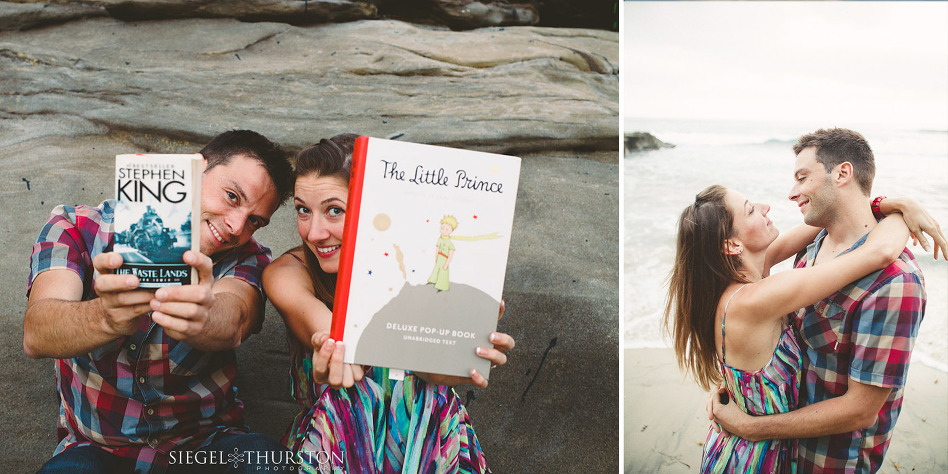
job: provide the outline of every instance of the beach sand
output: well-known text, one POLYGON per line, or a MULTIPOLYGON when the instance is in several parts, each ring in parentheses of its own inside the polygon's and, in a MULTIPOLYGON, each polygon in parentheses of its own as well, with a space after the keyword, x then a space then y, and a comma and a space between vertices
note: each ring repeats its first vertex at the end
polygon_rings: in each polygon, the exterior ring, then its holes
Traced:
MULTIPOLYGON (((693 473, 699 470, 702 451, 709 425, 705 412, 706 393, 690 378, 684 378, 677 365, 672 349, 625 349, 624 354, 624 473, 693 473)), ((916 362, 910 366, 904 403, 881 473, 923 473, 948 472, 948 374, 916 362)))

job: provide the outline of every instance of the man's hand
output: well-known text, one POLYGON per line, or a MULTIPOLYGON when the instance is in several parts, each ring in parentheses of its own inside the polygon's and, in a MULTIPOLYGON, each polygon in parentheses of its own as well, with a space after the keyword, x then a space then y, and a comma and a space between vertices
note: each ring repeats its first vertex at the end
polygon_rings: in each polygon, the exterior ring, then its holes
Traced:
POLYGON ((712 428, 717 432, 721 432, 721 426, 714 421, 714 414, 713 410, 714 404, 715 399, 720 399, 722 394, 726 397, 726 391, 723 386, 716 389, 718 390, 713 390, 708 393, 708 398, 706 404, 706 412, 708 419, 711 423, 712 428))
MULTIPOLYGON (((492 368, 503 365, 507 362, 507 356, 503 352, 511 350, 515 347, 515 341, 510 335, 503 333, 495 332, 490 335, 489 339, 493 346, 492 348, 477 347, 475 353, 480 357, 491 361, 492 368)), ((475 368, 470 371, 471 377, 463 377, 416 372, 415 374, 427 382, 432 384, 453 386, 464 384, 473 384, 485 389, 488 385, 488 381, 475 368)), ((505 310, 505 304, 502 299, 499 310, 498 320, 502 317, 505 310)))
POLYGON ((186 341, 205 332, 215 300, 213 289, 214 282, 212 261, 209 257, 198 252, 188 251, 184 253, 184 261, 196 269, 198 273, 198 283, 194 285, 188 285, 160 288, 154 294, 154 298, 150 299, 150 307, 152 311, 152 320, 164 328, 165 332, 171 337, 180 341, 186 341))
POLYGON ((709 416, 712 420, 712 427, 719 432, 723 432, 735 435, 751 441, 761 441, 757 439, 752 439, 747 436, 746 430, 742 429, 743 425, 751 416, 741 410, 733 400, 729 400, 726 392, 723 387, 715 391, 711 392, 709 399, 709 416))
POLYGON ((114 252, 98 254, 93 261, 93 265, 100 275, 95 279, 94 288, 104 315, 103 321, 104 331, 117 337, 132 334, 136 331, 141 316, 151 310, 149 303, 153 297, 152 291, 138 289, 139 279, 133 275, 115 275, 114 271, 124 263, 121 255, 114 252))
POLYGON ((329 338, 329 333, 314 333, 311 339, 314 349, 312 358, 313 364, 313 377, 315 382, 321 384, 329 384, 332 388, 351 387, 364 377, 365 370, 363 366, 343 363, 345 349, 342 341, 336 341, 329 338))

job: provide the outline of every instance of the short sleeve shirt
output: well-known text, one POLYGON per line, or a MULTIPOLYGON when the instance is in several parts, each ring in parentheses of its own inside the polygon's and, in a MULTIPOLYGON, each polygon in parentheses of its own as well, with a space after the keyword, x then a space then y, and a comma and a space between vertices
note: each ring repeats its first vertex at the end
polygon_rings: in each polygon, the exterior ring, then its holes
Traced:
MULTIPOLYGON (((896 261, 884 269, 870 274, 850 284, 827 298, 796 312, 794 322, 805 353, 804 362, 805 382, 801 388, 800 398, 804 406, 846 394, 850 378, 863 384, 893 388, 879 413, 876 423, 868 428, 847 433, 799 440, 799 472, 865 473, 875 472, 880 468, 901 408, 907 371, 919 326, 923 318, 926 299, 923 276, 912 254, 906 249, 896 261)), ((805 258, 797 259, 796 268, 811 266, 826 235, 824 230, 808 248, 805 258)), ((866 242, 863 236, 848 252, 866 242)))
MULTIPOLYGON (((133 335, 119 338, 81 357, 55 360, 55 367, 60 403, 57 453, 72 447, 94 445, 133 462, 137 470, 148 471, 154 465, 166 465, 171 450, 192 450, 199 447, 218 431, 245 432, 242 403, 237 399, 234 384, 236 369, 234 351, 204 352, 169 337, 158 324, 153 323, 149 314, 142 317, 137 331, 133 335)), ((51 269, 68 269, 77 273, 83 281, 83 301, 96 298, 93 283, 96 275, 91 262, 98 254, 111 251, 113 244, 113 217, 114 201, 108 200, 97 206, 57 206, 40 233, 31 254, 28 292, 38 274, 51 269)), ((261 273, 270 260, 269 249, 251 241, 216 258, 213 267, 215 280, 231 276, 244 281, 261 291, 261 273)))
POLYGON ((454 245, 450 238, 448 238, 441 236, 438 240, 436 244, 438 248, 439 253, 447 257, 449 252, 456 249, 454 245))

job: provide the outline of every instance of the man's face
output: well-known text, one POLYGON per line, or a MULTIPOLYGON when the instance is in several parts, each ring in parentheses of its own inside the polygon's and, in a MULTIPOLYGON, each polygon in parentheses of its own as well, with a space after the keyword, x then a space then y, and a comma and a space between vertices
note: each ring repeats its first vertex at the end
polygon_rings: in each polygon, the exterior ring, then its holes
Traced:
POLYGON ((789 194, 789 199, 797 203, 804 217, 804 222, 809 225, 817 227, 826 227, 835 217, 835 204, 838 198, 838 191, 831 178, 831 173, 827 172, 823 164, 817 161, 816 147, 809 147, 802 150, 797 156, 794 175, 795 183, 789 194))
POLYGON ((210 256, 238 247, 249 241, 253 233, 258 229, 267 225, 271 216, 280 205, 277 191, 263 164, 258 160, 242 155, 233 155, 226 164, 220 164, 203 173, 201 196, 202 207, 200 235, 201 252, 210 256))

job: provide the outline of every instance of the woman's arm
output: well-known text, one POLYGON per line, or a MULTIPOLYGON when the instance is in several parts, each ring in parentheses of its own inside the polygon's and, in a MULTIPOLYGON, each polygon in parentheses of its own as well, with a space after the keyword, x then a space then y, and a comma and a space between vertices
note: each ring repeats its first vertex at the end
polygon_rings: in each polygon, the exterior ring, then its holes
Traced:
POLYGON ((852 282, 876 270, 884 268, 896 260, 903 250, 909 234, 900 214, 895 214, 886 218, 874 227, 864 244, 852 251, 816 266, 780 272, 750 285, 744 291, 740 300, 735 300, 734 304, 753 314, 780 317, 825 298, 852 282))
POLYGON ((287 327, 300 343, 309 348, 313 349, 312 334, 329 332, 332 319, 332 311, 315 296, 315 291, 306 266, 287 252, 269 264, 264 270, 262 280, 265 292, 283 319, 287 327))
POLYGON ((769 275, 771 268, 775 265, 795 255, 806 248, 814 240, 821 229, 817 227, 810 226, 806 224, 800 224, 789 231, 779 235, 777 239, 769 246, 765 257, 764 276, 769 275))
POLYGON ((263 283, 265 291, 273 304, 280 314, 289 330, 300 343, 313 350, 313 378, 316 383, 327 383, 334 388, 349 387, 363 378, 364 372, 361 366, 343 363, 344 346, 341 341, 334 341, 328 338, 332 320, 332 311, 315 296, 315 291, 306 266, 291 255, 285 254, 268 265, 263 274, 263 283))

